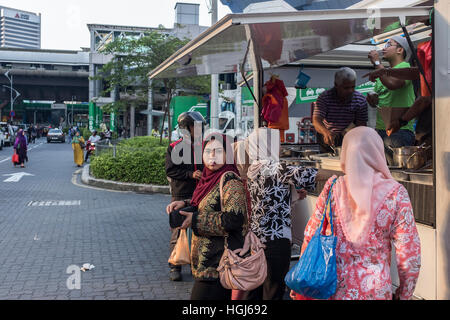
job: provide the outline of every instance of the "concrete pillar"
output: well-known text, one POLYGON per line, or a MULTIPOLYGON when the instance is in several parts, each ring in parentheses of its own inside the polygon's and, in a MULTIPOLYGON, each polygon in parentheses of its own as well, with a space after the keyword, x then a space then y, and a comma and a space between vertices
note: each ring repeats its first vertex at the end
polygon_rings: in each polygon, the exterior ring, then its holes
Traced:
POLYGON ((135 111, 136 107, 134 103, 132 103, 130 109, 130 138, 134 138, 135 136, 135 111))
POLYGON ((152 131, 153 127, 153 96, 152 85, 152 81, 153 80, 149 79, 149 83, 148 100, 148 105, 147 112, 148 110, 147 123, 147 135, 150 136, 151 136, 152 131))

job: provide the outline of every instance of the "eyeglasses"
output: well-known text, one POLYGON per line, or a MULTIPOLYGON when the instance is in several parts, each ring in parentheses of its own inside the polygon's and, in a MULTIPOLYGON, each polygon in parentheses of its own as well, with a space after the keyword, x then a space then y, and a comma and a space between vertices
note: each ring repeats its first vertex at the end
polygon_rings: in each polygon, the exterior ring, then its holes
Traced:
POLYGON ((205 149, 204 152, 205 154, 210 155, 214 152, 214 154, 219 155, 223 154, 224 150, 223 148, 218 148, 216 149, 205 149))
POLYGON ((391 42, 387 42, 384 47, 384 49, 386 49, 392 46, 398 46, 398 44, 394 44, 391 42))

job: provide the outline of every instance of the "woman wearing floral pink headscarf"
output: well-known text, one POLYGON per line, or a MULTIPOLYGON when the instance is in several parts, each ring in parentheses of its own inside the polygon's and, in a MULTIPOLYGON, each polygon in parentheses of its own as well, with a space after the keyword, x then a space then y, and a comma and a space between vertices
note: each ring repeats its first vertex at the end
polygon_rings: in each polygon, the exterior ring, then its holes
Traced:
MULTIPOLYGON (((420 250, 420 242, 409 197, 406 189, 392 178, 387 166, 382 140, 373 129, 366 127, 359 127, 350 131, 344 138, 341 160, 341 166, 345 176, 339 178, 332 190, 331 204, 337 239, 336 251, 337 265, 337 290, 331 300, 383 300, 398 299, 407 300, 411 298, 414 292, 421 265, 420 250), (393 293, 390 271, 392 244, 395 249, 400 283, 399 288, 393 293)), ((327 183, 317 202, 315 211, 306 227, 302 253, 320 225, 323 215, 325 203, 333 180, 337 177, 332 177, 327 183)), ((306 298, 292 291, 291 298, 300 300, 306 298)), ((326 233, 330 234, 329 224, 326 233)))

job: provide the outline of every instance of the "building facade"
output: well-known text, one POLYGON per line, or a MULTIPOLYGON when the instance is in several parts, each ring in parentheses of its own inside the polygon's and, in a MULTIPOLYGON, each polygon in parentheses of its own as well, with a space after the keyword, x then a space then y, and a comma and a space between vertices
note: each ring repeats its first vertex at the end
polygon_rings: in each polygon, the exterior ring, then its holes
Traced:
MULTIPOLYGON (((115 56, 102 54, 102 49, 109 43, 118 38, 128 37, 129 38, 139 38, 143 37, 148 33, 156 31, 183 39, 193 39, 209 28, 208 27, 199 25, 199 4, 183 3, 180 2, 175 5, 174 12, 175 16, 173 28, 155 27, 146 27, 92 24, 87 24, 91 35, 90 52, 89 65, 90 63, 89 74, 90 78, 89 83, 89 101, 95 104, 95 109, 107 104, 112 103, 117 100, 117 94, 115 91, 105 96, 101 95, 106 84, 99 80, 93 80, 92 78, 99 74, 103 66, 112 60, 115 56)), ((130 112, 124 112, 122 116, 118 116, 118 120, 130 131, 130 136, 139 135, 145 135, 150 133, 153 126, 153 119, 159 119, 163 117, 164 113, 162 110, 165 102, 165 96, 157 92, 151 92, 150 95, 147 110, 136 112, 136 105, 130 103, 130 112)), ((107 115, 103 116, 107 121, 107 115)))
POLYGON ((41 49, 41 14, 38 14, 16 9, 0 6, 0 47, 20 48, 31 49, 41 49))

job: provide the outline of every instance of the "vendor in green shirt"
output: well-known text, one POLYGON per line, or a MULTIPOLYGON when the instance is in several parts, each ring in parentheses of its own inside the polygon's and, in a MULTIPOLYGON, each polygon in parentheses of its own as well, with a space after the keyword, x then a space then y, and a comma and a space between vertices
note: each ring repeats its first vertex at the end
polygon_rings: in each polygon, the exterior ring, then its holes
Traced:
MULTIPOLYGON (((377 79, 374 90, 376 95, 368 95, 368 103, 373 107, 400 107, 409 108, 415 103, 415 96, 413 84, 410 80, 403 80, 396 78, 387 76, 383 76, 377 79)), ((388 134, 386 131, 386 126, 378 110, 377 115, 376 130, 383 139, 385 147, 386 158, 390 166, 393 162, 393 154, 389 147, 395 148, 414 145, 415 140, 414 127, 414 120, 402 123, 399 131, 388 134)), ((407 41, 403 36, 393 36, 386 44, 383 50, 383 59, 388 61, 391 68, 409 68, 410 64, 404 60, 410 59, 411 51, 407 41)), ((384 68, 380 61, 379 53, 374 50, 369 53, 369 59, 374 65, 376 69, 384 68)))

